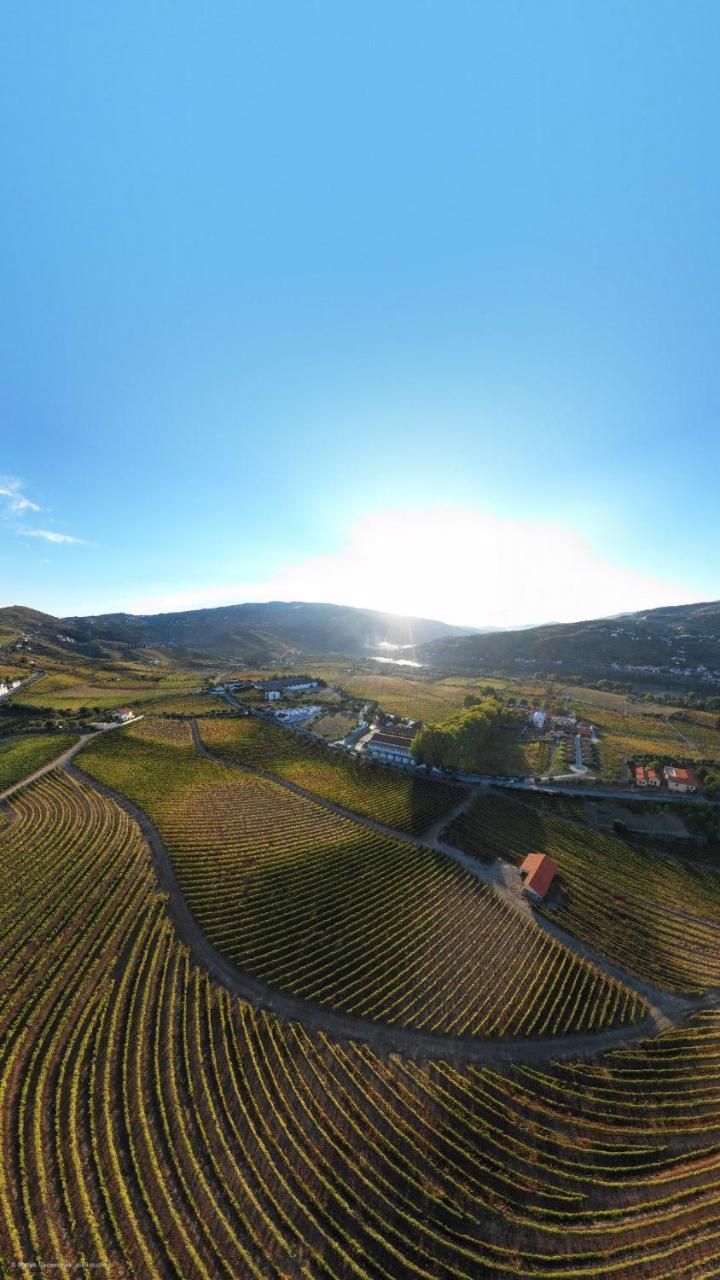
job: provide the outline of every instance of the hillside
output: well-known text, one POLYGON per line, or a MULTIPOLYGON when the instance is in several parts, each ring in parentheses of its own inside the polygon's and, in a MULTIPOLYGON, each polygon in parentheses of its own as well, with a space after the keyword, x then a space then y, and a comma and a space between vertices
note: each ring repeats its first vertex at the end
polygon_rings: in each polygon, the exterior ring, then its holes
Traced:
POLYGON ((93 656, 112 656, 101 652, 105 646, 121 645, 136 648, 169 648, 181 656, 203 655, 233 659, 255 664, 274 663, 305 654, 362 656, 384 646, 388 652, 400 647, 468 633, 465 629, 426 619, 410 618, 331 604, 268 602, 153 615, 111 614, 88 617, 58 618, 16 605, 0 610, 0 632, 5 640, 22 635, 54 652, 67 646, 91 651, 93 656))
POLYGON ((434 667, 471 672, 506 668, 517 670, 527 667, 547 672, 561 666, 572 672, 623 673, 626 669, 642 667, 695 672, 698 667, 720 670, 720 601, 642 611, 615 617, 541 626, 521 631, 443 637, 418 647, 414 655, 420 661, 434 667))

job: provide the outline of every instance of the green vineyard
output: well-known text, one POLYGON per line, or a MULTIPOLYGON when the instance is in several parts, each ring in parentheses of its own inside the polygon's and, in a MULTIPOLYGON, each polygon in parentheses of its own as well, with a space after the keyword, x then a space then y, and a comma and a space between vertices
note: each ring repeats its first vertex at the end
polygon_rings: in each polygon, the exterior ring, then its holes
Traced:
POLYGON ((418 834, 443 817, 465 794, 463 788, 414 776, 408 776, 377 764, 354 762, 306 736, 291 732, 252 716, 238 719, 198 722, 203 743, 214 752, 244 765, 274 773, 346 808, 401 831, 418 834))
POLYGON ((0 741, 0 793, 60 755, 77 741, 77 735, 71 734, 53 733, 49 734, 28 734, 11 737, 0 741))
POLYGON ((641 977, 667 989, 692 994, 720 986, 720 884, 714 873, 686 866, 670 856, 638 851, 625 841, 597 831, 591 831, 553 815, 546 806, 496 793, 480 797, 443 832, 443 839, 485 861, 502 856, 520 863, 529 851, 548 852, 559 866, 562 892, 551 913, 553 921, 618 964, 641 977))
POLYGON ((362 1018, 452 1035, 531 1036, 593 1030, 637 1020, 645 1010, 637 997, 537 929, 468 872, 439 852, 393 839, 336 814, 263 778, 211 762, 194 753, 189 727, 179 722, 150 721, 96 741, 79 756, 83 769, 132 798, 153 818, 168 848, 181 891, 208 940, 237 967, 294 996, 362 1018))
POLYGON ((68 1275, 92 1270, 141 1278, 386 1280, 439 1277, 461 1280, 626 1280, 710 1280, 720 1266, 720 1019, 700 1014, 689 1026, 608 1055, 597 1063, 533 1064, 504 1070, 443 1062, 424 1065, 278 1021, 210 983, 175 939, 138 827, 116 804, 66 775, 55 773, 15 795, 0 822, 2 889, 0 896, 0 1252, 7 1274, 51 1263, 68 1275))

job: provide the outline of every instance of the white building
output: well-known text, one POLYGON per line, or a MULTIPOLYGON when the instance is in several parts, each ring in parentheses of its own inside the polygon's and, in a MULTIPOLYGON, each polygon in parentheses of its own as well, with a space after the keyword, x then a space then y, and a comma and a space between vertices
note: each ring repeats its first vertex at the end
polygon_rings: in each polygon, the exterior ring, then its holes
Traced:
POLYGON ((308 705, 294 708, 284 708, 279 710, 275 713, 278 720, 284 723, 292 723, 308 719, 322 709, 317 705, 308 705))
POLYGON ((415 763, 411 748, 411 739, 386 732, 375 732, 364 746, 363 753, 369 758, 396 765, 410 766, 415 763))
POLYGON ((297 693, 309 690, 317 687, 317 681, 300 676, 293 677, 289 677, 266 680, 258 682, 256 687, 268 697, 272 693, 277 693, 281 696, 290 693, 297 693))

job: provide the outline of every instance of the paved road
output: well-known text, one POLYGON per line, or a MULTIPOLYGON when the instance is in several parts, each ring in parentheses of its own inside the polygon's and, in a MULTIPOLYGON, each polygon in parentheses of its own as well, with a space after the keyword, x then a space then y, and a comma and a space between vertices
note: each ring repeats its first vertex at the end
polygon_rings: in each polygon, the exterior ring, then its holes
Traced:
POLYGON ((68 772, 112 799, 137 821, 148 843, 161 890, 168 895, 168 911, 182 942, 187 945, 195 962, 232 993, 289 1021, 296 1021, 311 1032, 323 1031, 338 1038, 368 1043, 379 1054, 399 1053, 416 1061, 439 1060, 457 1063, 507 1064, 517 1062, 539 1063, 563 1059, 590 1058, 609 1050, 629 1046, 668 1027, 694 1009, 714 1006, 715 998, 710 996, 701 1000, 679 1002, 673 1017, 652 1011, 639 1023, 595 1033, 527 1039, 499 1039, 463 1038, 422 1032, 338 1013, 327 1007, 302 1000, 272 988, 260 979, 237 969, 210 944, 191 912, 179 888, 168 852, 158 831, 146 814, 120 793, 99 782, 70 763, 68 772))
POLYGON ((8 692, 0 695, 0 701, 4 701, 14 695, 17 695, 20 691, 43 677, 47 673, 43 670, 39 669, 30 676, 21 681, 17 687, 8 690, 8 692))
MULTIPOLYGON (((619 787, 599 787, 588 781, 583 781, 584 774, 574 775, 579 780, 574 786, 551 782, 535 783, 532 778, 511 778, 493 775, 475 774, 460 774, 441 778, 426 771, 423 766, 413 770, 386 762, 386 767, 399 769, 403 773, 426 777, 431 781, 454 782, 460 785, 488 787, 495 786, 507 789, 575 796, 584 796, 671 804, 681 802, 714 803, 720 806, 720 799, 714 801, 701 796, 679 796, 664 794, 650 794, 638 789, 630 789, 619 787)), ((254 708, 248 708, 231 694, 226 692, 222 695, 234 707, 276 724, 290 732, 303 732, 302 729, 276 721, 272 714, 267 715, 254 708)))
POLYGON ((470 785, 502 787, 504 789, 567 795, 583 798, 605 798, 655 803, 675 804, 680 803, 712 803, 720 805, 720 800, 710 800, 702 796, 690 795, 678 796, 665 794, 649 793, 636 789, 601 787, 579 780, 576 785, 563 785, 552 783, 536 783, 531 779, 511 779, 489 775, 459 775, 448 780, 470 785))

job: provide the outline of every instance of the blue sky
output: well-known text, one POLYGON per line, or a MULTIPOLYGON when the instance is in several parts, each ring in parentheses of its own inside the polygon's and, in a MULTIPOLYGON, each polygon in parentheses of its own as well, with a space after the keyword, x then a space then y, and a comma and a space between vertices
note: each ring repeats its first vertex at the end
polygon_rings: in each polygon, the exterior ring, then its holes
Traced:
POLYGON ((402 2, 324 3, 108 4, 30 1, 4 9, 0 45, 2 295, 0 301, 0 579, 3 600, 65 613, 180 607, 266 597, 331 599, 482 624, 559 619, 720 595, 720 332, 720 7, 715 3, 402 2))

